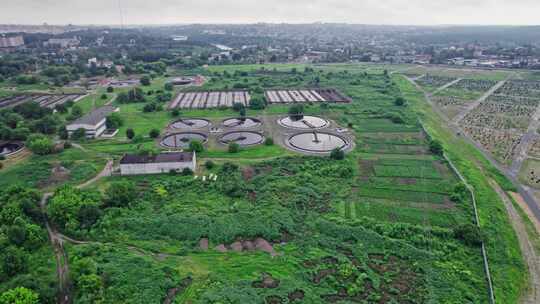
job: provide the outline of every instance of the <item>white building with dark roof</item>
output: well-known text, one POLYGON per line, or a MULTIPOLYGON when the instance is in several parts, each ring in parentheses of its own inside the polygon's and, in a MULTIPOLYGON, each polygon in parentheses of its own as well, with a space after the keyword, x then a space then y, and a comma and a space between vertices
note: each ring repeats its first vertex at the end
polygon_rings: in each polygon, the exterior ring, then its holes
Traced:
POLYGON ((86 132, 86 138, 96 138, 100 136, 106 129, 106 119, 111 113, 119 111, 119 108, 112 106, 103 106, 98 108, 76 120, 66 126, 69 136, 70 136, 76 131, 83 128, 86 132))
POLYGON ((168 173, 172 171, 179 172, 187 168, 195 172, 196 166, 196 156, 195 152, 171 152, 167 153, 162 153, 157 155, 147 156, 132 154, 125 154, 120 161, 120 169, 121 175, 134 175, 155 174, 168 173))

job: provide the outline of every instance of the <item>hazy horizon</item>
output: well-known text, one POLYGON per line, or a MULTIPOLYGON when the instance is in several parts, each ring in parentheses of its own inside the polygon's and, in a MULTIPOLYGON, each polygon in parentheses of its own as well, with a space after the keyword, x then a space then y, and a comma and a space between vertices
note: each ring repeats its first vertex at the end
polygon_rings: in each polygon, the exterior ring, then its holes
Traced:
POLYGON ((511 2, 500 0, 480 0, 476 1, 454 0, 451 6, 440 0, 411 0, 406 2, 399 0, 365 0, 361 1, 349 0, 332 1, 316 0, 300 0, 294 1, 277 0, 260 3, 246 0, 231 0, 225 3, 215 0, 164 0, 157 2, 137 0, 96 0, 92 1, 80 0, 21 0, 4 4, 0 14, 1 24, 39 25, 45 23, 56 25, 72 24, 77 25, 171 25, 194 24, 233 24, 278 23, 301 24, 321 22, 374 25, 447 26, 505 25, 514 26, 539 25, 537 14, 540 9, 540 0, 516 0, 511 2))

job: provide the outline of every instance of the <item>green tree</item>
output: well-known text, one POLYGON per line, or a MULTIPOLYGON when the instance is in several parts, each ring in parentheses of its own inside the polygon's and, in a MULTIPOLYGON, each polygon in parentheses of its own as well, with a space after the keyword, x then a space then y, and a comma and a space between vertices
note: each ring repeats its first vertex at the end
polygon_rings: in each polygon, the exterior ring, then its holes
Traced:
POLYGON ((203 144, 200 141, 194 140, 190 142, 189 147, 190 151, 199 153, 203 152, 204 148, 203 144))
POLYGON ((164 89, 167 91, 171 91, 175 88, 174 87, 172 83, 167 83, 164 85, 164 89))
POLYGON ((31 290, 24 287, 16 287, 18 288, 11 289, 5 292, 0 295, 0 304, 39 304, 39 295, 35 292, 31 290))
POLYGON ((83 128, 79 128, 72 133, 71 138, 71 139, 76 140, 82 140, 86 139, 86 130, 83 128))
POLYGON ((288 111, 289 116, 294 119, 297 120, 302 118, 304 113, 304 106, 301 104, 297 104, 290 106, 290 107, 288 111))
POLYGON ((74 105, 71 109, 71 117, 74 119, 81 117, 83 114, 82 108, 78 105, 74 105))
POLYGON ((26 141, 26 146, 34 153, 40 155, 44 155, 51 154, 54 150, 54 143, 51 139, 44 135, 40 134, 31 134, 26 141))
POLYGON ((140 82, 143 86, 149 86, 151 84, 151 80, 150 77, 145 75, 146 76, 141 77, 140 82))
POLYGON ((402 97, 397 97, 394 102, 396 106, 402 106, 406 104, 406 100, 402 97))
POLYGON ((135 133, 133 129, 132 128, 128 128, 126 131, 126 137, 131 140, 135 137, 135 133))
POLYGON ((0 271, 0 281, 5 281, 5 280, 18 274, 26 272, 27 268, 27 263, 28 257, 24 250, 20 248, 13 246, 9 246, 6 248, 4 248, 0 254, 1 258, 2 267, 2 271, 0 271), (7 277, 2 277, 5 275, 7 277))
POLYGON ((238 153, 240 150, 240 145, 237 143, 233 142, 229 144, 228 148, 228 152, 231 153, 238 153))
POLYGON ((114 92, 114 88, 112 86, 108 86, 107 88, 107 92, 109 93, 113 93, 114 92))
POLYGON ((429 143, 429 149, 433 154, 437 155, 442 156, 444 151, 441 142, 437 140, 431 140, 429 143))
POLYGON ((336 148, 331 151, 330 158, 336 160, 343 160, 345 158, 345 154, 343 150, 339 148, 336 148))
POLYGON ((117 129, 124 125, 124 121, 122 117, 119 113, 114 112, 109 115, 106 120, 106 125, 108 129, 117 129))
POLYGON ((137 192, 135 186, 132 182, 126 181, 122 181, 120 182, 114 182, 110 184, 105 193, 105 202, 107 206, 114 207, 125 207, 135 200, 137 192))
POLYGON ((159 137, 160 135, 160 131, 157 129, 154 129, 150 130, 149 134, 150 138, 153 138, 154 139, 159 137))

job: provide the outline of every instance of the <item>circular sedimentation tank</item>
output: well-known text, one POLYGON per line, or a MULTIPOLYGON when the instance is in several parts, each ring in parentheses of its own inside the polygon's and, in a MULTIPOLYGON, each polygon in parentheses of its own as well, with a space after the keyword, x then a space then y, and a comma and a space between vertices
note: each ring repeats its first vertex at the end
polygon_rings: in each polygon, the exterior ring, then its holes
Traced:
POLYGON ((260 144, 264 141, 265 137, 260 133, 256 132, 241 131, 239 132, 233 132, 227 133, 220 137, 219 141, 223 144, 237 143, 241 146, 251 146, 260 144))
POLYGON ((315 116, 311 116, 303 115, 305 116, 293 117, 289 116, 279 119, 278 122, 283 127, 296 129, 313 130, 324 128, 329 126, 329 121, 320 117, 315 116))
POLYGON ((182 130, 191 129, 199 129, 207 127, 211 125, 210 121, 206 120, 207 119, 191 118, 187 118, 185 119, 181 119, 174 122, 170 124, 170 127, 174 129, 184 129, 182 130))
POLYGON ((181 133, 177 133, 166 136, 161 140, 160 145, 167 148, 178 148, 185 149, 189 147, 191 141, 198 141, 204 143, 209 139, 205 134, 193 132, 183 132, 181 133))
POLYGON ((345 138, 334 134, 322 132, 305 132, 303 133, 295 134, 288 139, 288 144, 295 149, 301 151, 312 153, 329 153, 333 150, 337 148, 343 150, 350 146, 350 142, 345 138))
POLYGON ((18 152, 24 148, 24 144, 20 142, 9 142, 5 143, 1 143, 0 146, 0 155, 5 156, 7 156, 18 152))
POLYGON ((259 119, 248 117, 244 117, 246 118, 232 118, 224 120, 222 123, 224 127, 233 128, 251 128, 256 127, 261 125, 262 123, 259 119))

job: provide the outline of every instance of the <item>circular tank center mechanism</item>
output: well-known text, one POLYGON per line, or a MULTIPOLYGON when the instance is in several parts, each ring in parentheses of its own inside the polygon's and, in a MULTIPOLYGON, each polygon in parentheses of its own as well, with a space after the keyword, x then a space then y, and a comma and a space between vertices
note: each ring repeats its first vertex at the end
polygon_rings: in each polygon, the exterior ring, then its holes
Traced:
POLYGON ((23 149, 24 145, 23 143, 11 142, 6 143, 0 144, 0 155, 5 156, 12 154, 22 149, 23 149))
POLYGON ((160 143, 161 146, 168 148, 178 148, 185 149, 189 148, 190 142, 194 141, 198 141, 204 143, 208 140, 207 136, 201 133, 189 132, 185 132, 179 133, 169 135, 164 137, 160 143))
POLYGON ((255 118, 246 117, 244 118, 232 118, 224 120, 222 124, 226 127, 231 128, 250 128, 259 126, 262 124, 261 121, 255 118))
POLYGON ((328 133, 322 132, 304 132, 306 133, 301 133, 291 136, 288 140, 289 145, 294 148, 301 151, 316 153, 328 153, 337 148, 343 150, 350 146, 350 142, 343 137, 336 135, 328 133))
POLYGON ((302 115, 304 116, 289 116, 282 118, 277 122, 284 127, 297 129, 312 130, 324 128, 329 126, 329 121, 320 117, 314 116, 302 115))
POLYGON ((187 118, 185 119, 181 119, 172 123, 170 127, 174 129, 199 129, 204 128, 210 125, 211 124, 208 120, 204 119, 191 118, 187 118))
POLYGON ((261 134, 257 132, 250 132, 245 131, 241 132, 231 132, 223 135, 219 140, 222 143, 227 145, 231 143, 236 143, 241 146, 249 146, 261 144, 264 141, 265 137, 261 134))

